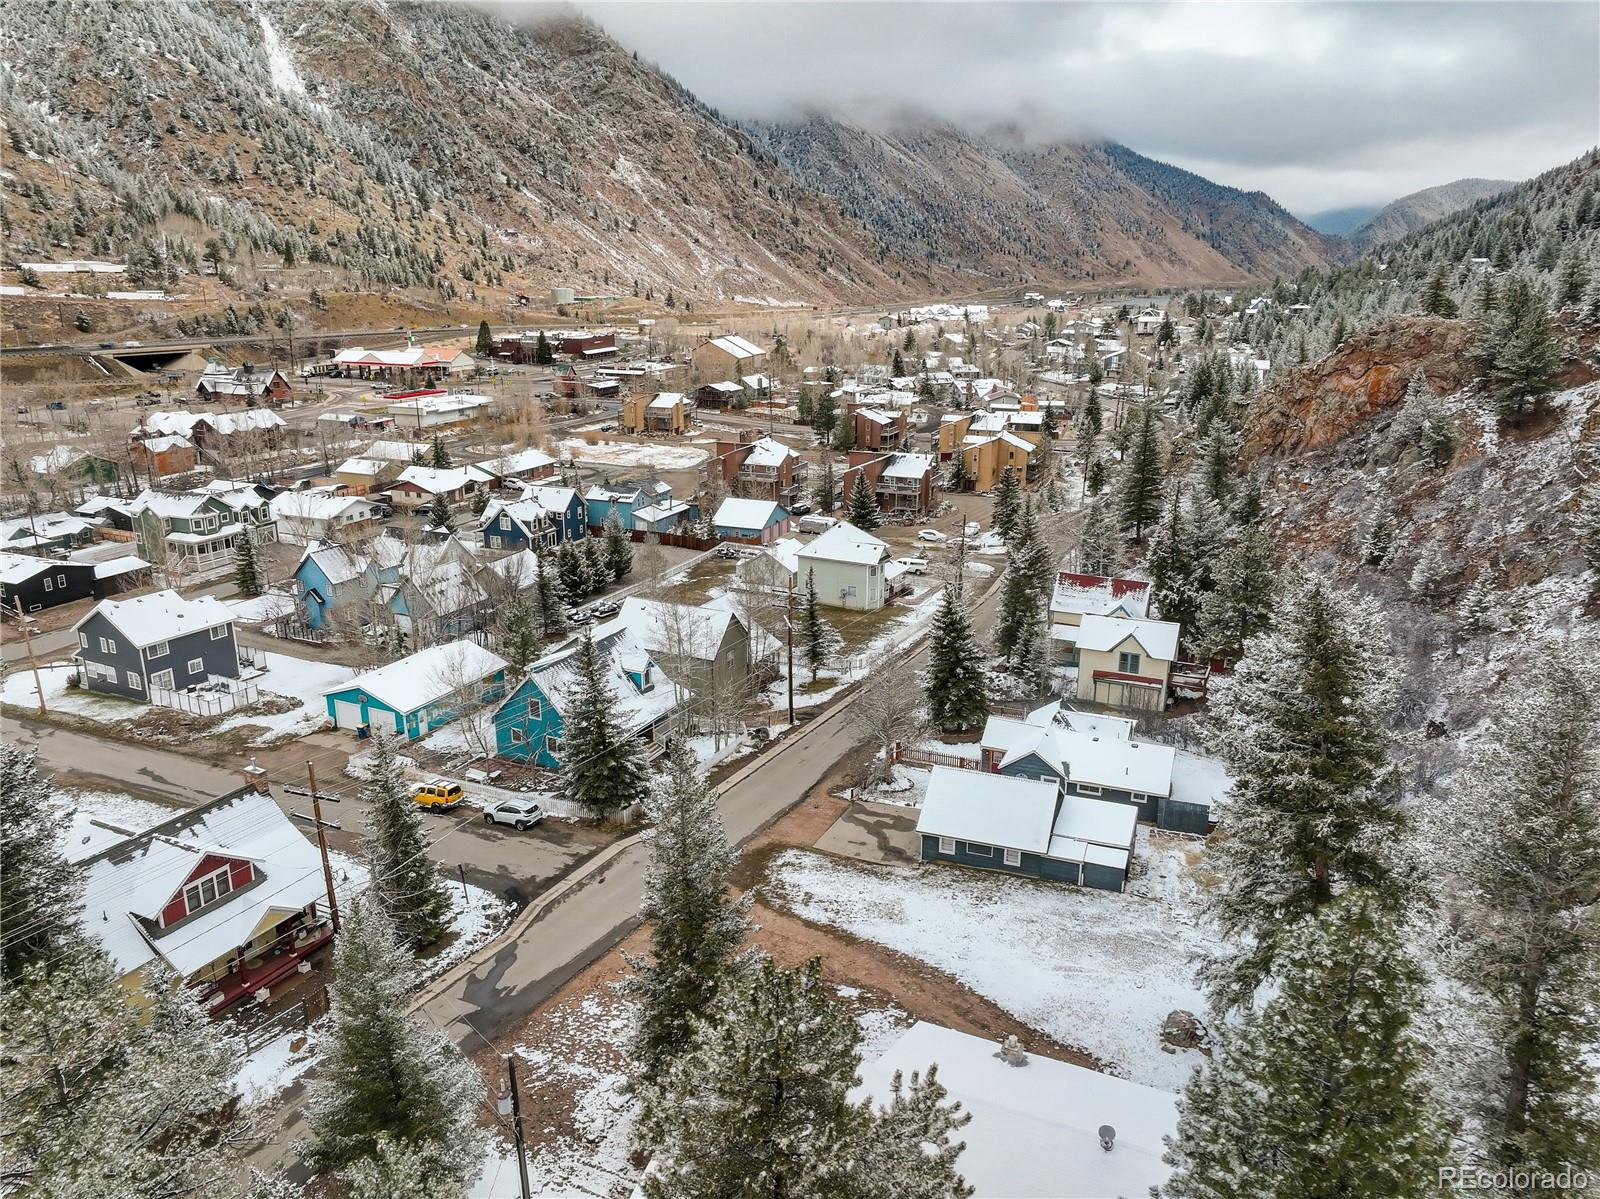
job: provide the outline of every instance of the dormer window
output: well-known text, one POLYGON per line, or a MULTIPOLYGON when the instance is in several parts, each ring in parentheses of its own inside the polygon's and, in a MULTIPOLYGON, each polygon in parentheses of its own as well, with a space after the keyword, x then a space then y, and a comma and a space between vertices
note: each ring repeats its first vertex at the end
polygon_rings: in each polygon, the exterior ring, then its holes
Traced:
POLYGON ((184 898, 186 914, 191 914, 229 894, 233 888, 229 867, 223 867, 214 873, 186 886, 184 890, 184 898))

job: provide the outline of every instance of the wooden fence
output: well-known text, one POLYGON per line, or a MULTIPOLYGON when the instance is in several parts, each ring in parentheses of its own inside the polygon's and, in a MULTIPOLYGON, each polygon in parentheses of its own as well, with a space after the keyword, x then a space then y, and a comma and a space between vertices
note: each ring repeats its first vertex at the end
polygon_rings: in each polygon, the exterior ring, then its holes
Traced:
POLYGON ((896 748, 892 756, 892 762, 915 766, 944 766, 975 771, 979 771, 981 767, 979 759, 957 754, 934 750, 919 746, 904 746, 896 748))

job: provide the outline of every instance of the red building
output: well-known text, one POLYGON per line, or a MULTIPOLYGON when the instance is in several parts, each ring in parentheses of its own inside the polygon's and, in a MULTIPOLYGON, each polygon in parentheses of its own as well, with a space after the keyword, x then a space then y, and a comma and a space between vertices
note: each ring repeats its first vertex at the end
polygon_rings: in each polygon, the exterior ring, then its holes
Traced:
POLYGON ((875 494, 880 510, 884 512, 924 512, 932 510, 934 469, 932 455, 894 452, 879 453, 872 450, 854 449, 847 455, 847 466, 841 477, 841 496, 847 503, 859 476, 864 476, 875 494))
POLYGON ((774 500, 789 509, 798 496, 806 475, 799 452, 773 438, 761 435, 755 430, 741 430, 736 441, 718 440, 706 467, 708 482, 713 488, 744 497, 774 500))

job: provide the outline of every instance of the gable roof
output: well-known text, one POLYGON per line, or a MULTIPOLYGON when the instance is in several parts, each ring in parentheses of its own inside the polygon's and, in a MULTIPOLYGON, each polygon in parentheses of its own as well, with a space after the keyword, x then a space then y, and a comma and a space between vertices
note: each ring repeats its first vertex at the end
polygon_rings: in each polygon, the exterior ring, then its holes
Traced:
POLYGON ((1079 648, 1097 652, 1106 652, 1114 649, 1128 639, 1133 637, 1147 656, 1160 660, 1171 661, 1176 658, 1180 626, 1172 622, 1091 614, 1083 615, 1076 639, 1079 648))
POLYGON ((980 741, 983 748, 998 753, 1000 769, 1033 755, 1071 782, 1163 797, 1170 795, 1176 751, 1172 746, 1132 738, 1130 722, 1063 711, 1044 722, 1034 721, 1035 712, 1026 721, 991 714, 986 723, 980 741))
POLYGON ((786 460, 799 457, 798 451, 771 437, 763 437, 749 444, 749 452, 743 459, 742 465, 760 467, 778 467, 786 460))
POLYGON ((889 548, 886 542, 846 521, 840 521, 798 551, 798 558, 849 563, 859 565, 876 565, 889 558, 889 548))
POLYGON ((1143 619, 1148 612, 1151 584, 1147 581, 1077 573, 1064 571, 1058 574, 1049 607, 1052 612, 1109 615, 1120 610, 1129 617, 1143 619))
POLYGON ((323 695, 357 689, 399 713, 410 713, 447 697, 464 681, 480 679, 504 670, 508 664, 503 658, 472 641, 465 639, 430 647, 372 671, 323 689, 323 695))
POLYGON ((47 572, 64 568, 83 569, 91 564, 80 562, 66 562, 22 554, 0 551, 0 583, 15 585, 47 572))
POLYGON ((917 825, 917 832, 1043 854, 1048 850, 1059 791, 1057 783, 934 765, 917 825))
POLYGON ((398 477, 396 485, 410 485, 426 493, 434 495, 452 493, 462 489, 470 482, 477 481, 470 467, 439 469, 416 465, 405 467, 398 477))
POLYGON ((329 520, 339 517, 353 507, 375 508, 374 502, 364 496, 350 495, 335 495, 317 491, 287 491, 278 494, 270 502, 271 515, 278 520, 329 520))
POLYGON ((624 602, 613 622, 627 628, 637 642, 653 656, 667 653, 703 661, 714 661, 730 625, 741 623, 733 612, 630 595, 624 602))
POLYGON ((73 626, 76 631, 96 615, 102 616, 136 648, 143 648, 161 641, 170 640, 214 627, 231 623, 232 617, 226 606, 215 597, 205 596, 191 600, 185 599, 173 590, 164 590, 124 600, 104 600, 73 626))
POLYGON ((736 334, 728 334, 711 339, 708 344, 712 345, 736 358, 741 360, 765 355, 766 351, 754 343, 736 334))
POLYGON ((737 529, 764 529, 784 518, 786 511, 777 503, 773 501, 734 497, 728 497, 721 502, 713 519, 713 526, 737 529))
MULTIPOLYGON (((616 701, 611 710, 628 734, 650 725, 673 709, 678 699, 678 685, 665 674, 636 639, 632 630, 620 615, 588 632, 616 701), (640 691, 628 676, 629 671, 640 673, 650 667, 654 685, 650 691, 640 691)), ((535 685, 556 712, 566 717, 581 681, 576 662, 584 640, 581 635, 531 665, 524 685, 535 685)), ((511 702, 515 692, 501 706, 511 702)))
POLYGON ((479 469, 498 477, 513 475, 524 472, 536 470, 555 464, 555 459, 537 448, 528 448, 486 459, 475 464, 479 469))

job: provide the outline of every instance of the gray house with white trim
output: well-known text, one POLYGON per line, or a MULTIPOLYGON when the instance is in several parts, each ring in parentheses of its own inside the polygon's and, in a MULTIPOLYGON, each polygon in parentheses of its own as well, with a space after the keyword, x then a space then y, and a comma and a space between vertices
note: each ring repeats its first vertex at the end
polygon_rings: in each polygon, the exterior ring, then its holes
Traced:
POLYGON ((148 703, 150 689, 177 690, 218 677, 239 678, 240 666, 232 616, 223 603, 209 596, 187 601, 175 591, 166 590, 129 599, 104 601, 74 626, 80 645, 75 655, 86 689, 148 703))

